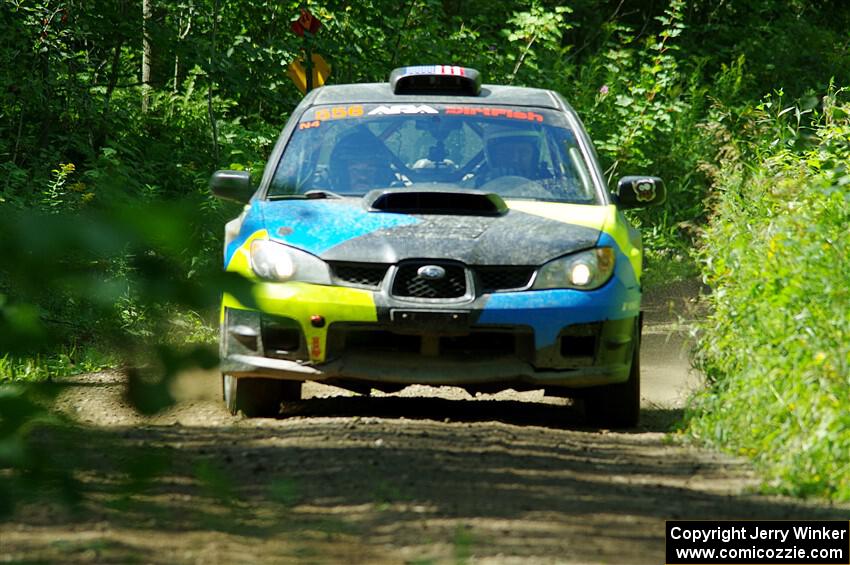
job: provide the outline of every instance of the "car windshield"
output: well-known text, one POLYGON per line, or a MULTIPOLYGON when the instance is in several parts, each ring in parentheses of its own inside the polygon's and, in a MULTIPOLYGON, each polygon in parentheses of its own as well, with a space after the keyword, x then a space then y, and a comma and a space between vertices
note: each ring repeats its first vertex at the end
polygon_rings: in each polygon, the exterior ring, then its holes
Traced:
POLYGON ((591 204, 599 202, 590 172, 573 132, 561 112, 521 107, 436 104, 357 104, 348 106, 318 106, 307 110, 296 127, 277 166, 267 197, 271 199, 310 196, 310 192, 332 196, 360 196, 371 190, 393 188, 406 189, 452 188, 492 192, 509 199, 526 199, 591 204))

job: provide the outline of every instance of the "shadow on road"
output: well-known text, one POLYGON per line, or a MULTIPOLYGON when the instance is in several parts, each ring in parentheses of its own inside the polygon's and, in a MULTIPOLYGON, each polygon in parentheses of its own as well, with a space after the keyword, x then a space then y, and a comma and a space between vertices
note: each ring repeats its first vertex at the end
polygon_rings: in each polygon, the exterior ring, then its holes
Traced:
POLYGON ((378 417, 382 418, 463 422, 481 422, 492 421, 521 426, 539 426, 555 428, 567 428, 581 426, 583 413, 581 406, 548 404, 513 400, 451 399, 428 397, 352 397, 336 396, 327 398, 314 398, 285 404, 283 412, 286 417, 314 417, 325 416, 348 417, 378 417))
MULTIPOLYGON (((563 429, 565 407, 519 402, 491 402, 409 398, 343 398, 298 402, 303 415, 281 420, 238 420, 224 426, 147 425, 139 427, 69 429, 41 437, 45 444, 83 479, 84 501, 77 513, 33 511, 21 520, 35 527, 95 529, 105 524, 119 533, 102 558, 115 563, 134 556, 153 563, 171 563, 175 554, 143 552, 153 538, 163 548, 174 546, 176 551, 215 542, 222 562, 238 562, 249 551, 295 558, 307 551, 326 560, 378 563, 385 554, 390 562, 403 562, 402 554, 387 554, 388 548, 407 548, 414 559, 433 557, 444 563, 460 541, 470 544, 478 557, 514 556, 535 561, 658 563, 663 557, 663 522, 667 519, 770 519, 846 517, 846 512, 791 501, 739 494, 743 466, 723 458, 709 458, 666 442, 660 434, 620 433, 563 429), (158 460, 155 470, 138 474, 139 463, 158 460), (433 420, 435 413, 450 421, 433 420)), ((664 411, 650 411, 647 419, 660 425, 677 417, 664 411)))
MULTIPOLYGON (((347 562, 352 563, 458 562, 458 554, 494 562, 663 563, 665 519, 846 519, 847 509, 751 494, 757 483, 745 463, 675 443, 667 435, 683 417, 680 409, 645 407, 640 428, 623 432, 584 428, 582 408, 565 402, 388 396, 311 398, 285 405, 288 417, 251 420, 226 416, 218 398, 209 397, 182 406, 170 416, 117 425, 105 423, 47 429, 34 436, 41 449, 80 482, 83 500, 75 512, 63 511, 49 492, 40 493, 15 516, 16 527, 0 526, 6 553, 19 561, 189 563, 347 562)), ((99 390, 89 386, 79 398, 80 406, 111 390, 117 399, 121 385, 118 379, 99 390)))
MULTIPOLYGON (((584 409, 580 400, 555 404, 530 401, 466 399, 455 400, 429 397, 354 397, 337 396, 326 398, 314 398, 284 404, 282 418, 298 417, 302 418, 327 416, 344 417, 374 417, 395 419, 428 420, 455 422, 497 422, 518 426, 536 426, 557 429, 569 429, 591 431, 600 429, 585 424, 584 409)), ((681 422, 683 410, 654 407, 641 409, 641 424, 635 429, 617 430, 628 433, 667 432, 676 430, 681 422)))

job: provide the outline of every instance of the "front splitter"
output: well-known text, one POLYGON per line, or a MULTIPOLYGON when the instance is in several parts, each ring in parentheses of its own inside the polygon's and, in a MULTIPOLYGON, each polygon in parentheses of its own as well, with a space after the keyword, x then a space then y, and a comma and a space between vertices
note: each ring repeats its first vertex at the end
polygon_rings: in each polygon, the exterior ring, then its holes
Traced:
POLYGON ((319 364, 239 354, 233 354, 222 361, 221 372, 238 377, 257 377, 304 381, 349 380, 391 383, 407 385, 458 386, 517 381, 542 387, 551 386, 578 388, 619 383, 628 380, 630 366, 624 364, 586 367, 564 370, 537 370, 530 364, 509 356, 492 358, 484 360, 460 362, 446 359, 400 354, 384 354, 379 357, 368 355, 351 354, 330 362, 319 364))

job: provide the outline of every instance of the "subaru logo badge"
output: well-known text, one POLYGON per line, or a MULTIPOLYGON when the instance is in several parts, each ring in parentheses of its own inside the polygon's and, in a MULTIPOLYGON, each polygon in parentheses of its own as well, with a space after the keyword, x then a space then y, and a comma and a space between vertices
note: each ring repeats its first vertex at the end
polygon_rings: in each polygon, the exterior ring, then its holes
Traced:
POLYGON ((417 271, 417 275, 422 278, 428 280, 438 280, 444 278, 446 274, 445 268, 437 265, 427 265, 420 267, 417 271))

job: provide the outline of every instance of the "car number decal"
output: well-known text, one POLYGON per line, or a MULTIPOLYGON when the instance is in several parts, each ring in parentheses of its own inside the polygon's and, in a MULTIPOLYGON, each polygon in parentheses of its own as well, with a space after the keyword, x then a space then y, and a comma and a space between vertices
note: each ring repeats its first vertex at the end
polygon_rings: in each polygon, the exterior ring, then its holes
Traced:
POLYGON ((329 108, 321 108, 316 110, 315 115, 315 119, 321 121, 326 121, 334 119, 342 119, 350 117, 358 117, 363 116, 364 110, 362 105, 354 105, 350 106, 341 106, 329 108))
POLYGON ((316 110, 313 119, 308 119, 299 123, 299 130, 310 129, 319 127, 323 121, 360 117, 364 115, 364 109, 362 105, 352 105, 350 106, 337 106, 329 108, 320 108, 316 110))

